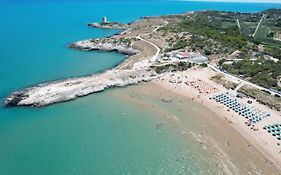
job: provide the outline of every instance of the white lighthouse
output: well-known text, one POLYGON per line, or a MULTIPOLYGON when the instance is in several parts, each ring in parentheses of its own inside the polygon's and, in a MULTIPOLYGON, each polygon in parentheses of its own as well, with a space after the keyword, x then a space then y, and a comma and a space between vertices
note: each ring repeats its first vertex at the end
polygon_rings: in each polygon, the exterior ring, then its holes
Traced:
POLYGON ((107 17, 103 16, 105 17, 102 17, 102 24, 104 24, 109 23, 107 21, 107 17))

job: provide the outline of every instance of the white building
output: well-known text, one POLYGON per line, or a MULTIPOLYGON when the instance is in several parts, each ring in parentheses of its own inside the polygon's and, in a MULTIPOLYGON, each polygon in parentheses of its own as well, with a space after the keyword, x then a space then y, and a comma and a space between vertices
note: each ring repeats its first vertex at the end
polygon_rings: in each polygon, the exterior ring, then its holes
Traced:
POLYGON ((199 63, 203 63, 208 61, 208 58, 204 56, 199 53, 187 52, 180 52, 176 54, 176 57, 181 60, 183 60, 183 59, 188 61, 190 62, 199 63))

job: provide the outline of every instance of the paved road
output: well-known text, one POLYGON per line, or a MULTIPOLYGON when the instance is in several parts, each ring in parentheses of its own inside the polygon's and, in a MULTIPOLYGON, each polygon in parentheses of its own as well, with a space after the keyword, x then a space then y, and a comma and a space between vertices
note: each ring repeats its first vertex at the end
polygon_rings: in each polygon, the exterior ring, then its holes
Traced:
POLYGON ((264 90, 268 91, 273 95, 279 94, 269 89, 263 87, 256 84, 250 83, 252 82, 247 81, 235 76, 230 74, 226 72, 224 72, 217 68, 217 67, 210 64, 208 64, 208 65, 211 69, 215 71, 223 74, 227 77, 234 80, 237 80, 246 85, 249 85, 260 90, 264 90))

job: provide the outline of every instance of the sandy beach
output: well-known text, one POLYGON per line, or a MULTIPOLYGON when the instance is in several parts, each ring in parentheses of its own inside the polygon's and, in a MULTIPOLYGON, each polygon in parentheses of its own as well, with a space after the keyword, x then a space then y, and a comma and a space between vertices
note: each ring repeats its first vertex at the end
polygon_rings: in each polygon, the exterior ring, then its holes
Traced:
MULTIPOLYGON (((130 24, 130 28, 121 34, 102 39, 92 39, 78 42, 71 45, 71 48, 75 48, 81 50, 91 50, 114 51, 130 56, 116 67, 98 74, 94 74, 90 76, 68 79, 42 84, 14 92, 7 98, 5 102, 7 106, 36 106, 38 107, 71 100, 110 88, 117 87, 124 87, 129 85, 142 83, 140 85, 128 88, 127 91, 116 95, 122 98, 145 108, 149 108, 163 114, 163 119, 167 122, 171 122, 180 132, 184 136, 191 137, 212 157, 216 159, 211 165, 221 170, 219 174, 281 174, 281 141, 274 137, 262 127, 274 124, 281 124, 280 112, 275 111, 247 97, 236 99, 241 104, 247 104, 251 108, 271 115, 254 124, 248 124, 249 120, 212 99, 215 95, 222 94, 229 94, 234 97, 237 95, 237 89, 241 88, 244 84, 240 79, 231 79, 231 77, 224 77, 231 82, 237 84, 237 88, 233 90, 229 90, 211 80, 217 73, 210 68, 212 63, 209 61, 209 67, 204 68, 195 63, 191 69, 189 66, 187 71, 179 70, 172 72, 165 71, 160 73, 153 69, 162 53, 165 48, 168 44, 164 36, 163 31, 157 31, 160 27, 168 24, 168 21, 160 18, 149 18, 140 20, 130 24), (159 100, 164 106, 158 104, 159 100), (155 103, 150 101, 158 101, 155 103)), ((189 34, 180 37, 190 38, 189 34)), ((250 113, 254 115, 260 113, 250 113)), ((174 35, 168 37, 174 38, 174 35)))
MULTIPOLYGON (((260 130, 255 131, 249 127, 243 122, 247 121, 233 112, 228 111, 220 106, 215 102, 209 100, 209 95, 204 95, 193 88, 185 84, 185 78, 191 79, 200 77, 201 81, 204 81, 210 85, 220 91, 225 89, 221 86, 209 80, 208 77, 215 73, 206 68, 178 73, 168 73, 164 75, 167 78, 161 77, 151 82, 131 87, 125 88, 125 90, 117 90, 116 97, 126 100, 148 110, 153 110, 162 114, 165 121, 173 124, 178 129, 180 134, 187 138, 192 137, 202 149, 207 152, 208 156, 214 157, 213 168, 222 169, 224 174, 281 174, 281 171, 277 168, 280 163, 280 153, 281 148, 277 144, 277 139, 261 128, 267 123, 278 122, 278 116, 274 115, 254 126, 260 130), (178 82, 182 81, 182 83, 170 83, 174 81, 178 82)), ((273 115, 275 111, 271 111, 273 115)), ((258 106, 261 108, 264 106, 258 106)))
POLYGON ((251 105, 263 111, 269 112, 271 116, 257 123, 254 127, 246 125, 247 120, 238 114, 233 111, 229 110, 222 105, 216 102, 208 99, 214 94, 220 92, 228 92, 222 85, 219 85, 209 79, 213 76, 217 74, 208 68, 200 68, 196 70, 195 69, 184 72, 172 73, 167 73, 157 79, 151 82, 151 86, 159 86, 169 91, 169 93, 174 93, 196 102, 212 111, 217 116, 226 123, 229 128, 233 128, 245 139, 249 142, 249 148, 254 147, 266 157, 265 163, 269 164, 276 165, 277 168, 281 163, 281 152, 280 141, 262 128, 266 125, 273 124, 277 124, 281 123, 280 113, 269 108, 256 102, 252 99, 245 98, 240 101, 245 103, 249 100, 254 101, 251 105), (203 92, 205 90, 197 90, 194 86, 188 85, 184 82, 189 82, 187 81, 203 82, 206 84, 202 84, 209 89, 213 89, 213 92, 208 94, 203 92))

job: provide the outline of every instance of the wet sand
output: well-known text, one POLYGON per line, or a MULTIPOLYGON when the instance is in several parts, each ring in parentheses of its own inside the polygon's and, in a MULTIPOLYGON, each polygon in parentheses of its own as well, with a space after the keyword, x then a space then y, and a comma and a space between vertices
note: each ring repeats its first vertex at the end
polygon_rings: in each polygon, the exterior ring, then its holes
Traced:
POLYGON ((198 147, 206 155, 206 159, 210 161, 211 168, 215 170, 219 174, 281 174, 280 170, 269 160, 238 132, 231 125, 230 121, 222 118, 216 113, 202 105, 203 101, 185 96, 178 94, 166 87, 165 88, 155 82, 150 82, 139 85, 117 90, 112 94, 121 100, 129 103, 133 103, 146 110, 150 110, 161 114, 162 117, 156 127, 156 129, 163 124, 163 121, 173 125, 174 127, 183 137, 188 143, 198 147), (189 142, 191 138, 194 142, 189 142))

